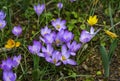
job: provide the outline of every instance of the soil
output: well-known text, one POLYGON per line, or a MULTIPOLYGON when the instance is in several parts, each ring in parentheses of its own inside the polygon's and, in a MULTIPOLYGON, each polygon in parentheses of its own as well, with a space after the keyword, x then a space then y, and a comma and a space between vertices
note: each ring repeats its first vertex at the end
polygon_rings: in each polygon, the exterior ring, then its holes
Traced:
POLYGON ((82 63, 82 66, 80 65, 76 67, 79 67, 78 72, 79 70, 80 74, 85 75, 83 74, 88 75, 92 75, 92 77, 90 77, 89 80, 87 79, 89 78, 84 77, 80 77, 76 79, 78 80, 75 81, 115 81, 120 81, 120 52, 119 47, 120 49, 120 42, 118 45, 118 48, 117 48, 115 53, 112 59, 110 66, 110 75, 108 79, 105 79, 104 74, 103 66, 102 65, 101 56, 99 52, 99 50, 94 50, 93 54, 89 54, 91 55, 86 59, 86 61, 82 63), (97 72, 101 72, 100 76, 99 74, 98 76, 97 72))

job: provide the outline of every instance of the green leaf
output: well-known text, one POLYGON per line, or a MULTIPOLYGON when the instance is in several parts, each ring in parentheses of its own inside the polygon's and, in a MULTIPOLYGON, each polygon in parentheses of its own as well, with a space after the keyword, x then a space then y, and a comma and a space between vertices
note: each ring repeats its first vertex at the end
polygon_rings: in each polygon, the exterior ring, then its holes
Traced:
POLYGON ((102 61, 105 74, 105 77, 109 77, 109 63, 108 54, 104 46, 101 45, 100 48, 100 50, 102 61))
POLYGON ((78 17, 78 13, 73 11, 72 13, 76 19, 78 17))
POLYGON ((36 55, 33 56, 34 65, 34 69, 38 69, 39 67, 39 60, 40 58, 36 55))
POLYGON ((25 16, 27 18, 33 17, 33 16, 35 13, 34 9, 30 7, 25 10, 25 14, 22 16, 25 16))
POLYGON ((112 57, 117 46, 118 40, 116 39, 114 40, 113 41, 110 47, 108 54, 109 61, 111 61, 112 57))
POLYGON ((39 81, 40 75, 40 70, 38 69, 36 69, 32 71, 33 81, 39 81))
POLYGON ((75 35, 74 40, 75 38, 75 41, 79 42, 79 36, 75 35))
POLYGON ((74 29, 75 25, 71 24, 70 24, 67 26, 69 31, 72 31, 74 29))
POLYGON ((85 24, 81 24, 83 25, 80 25, 80 27, 82 30, 86 29, 86 28, 85 24))
POLYGON ((79 17, 78 19, 78 23, 79 22, 83 23, 84 22, 84 18, 83 17, 79 17))
POLYGON ((70 75, 74 78, 78 75, 76 73, 72 73, 72 75, 70 75))
POLYGON ((71 19, 70 23, 73 24, 77 23, 77 20, 73 19, 71 19))

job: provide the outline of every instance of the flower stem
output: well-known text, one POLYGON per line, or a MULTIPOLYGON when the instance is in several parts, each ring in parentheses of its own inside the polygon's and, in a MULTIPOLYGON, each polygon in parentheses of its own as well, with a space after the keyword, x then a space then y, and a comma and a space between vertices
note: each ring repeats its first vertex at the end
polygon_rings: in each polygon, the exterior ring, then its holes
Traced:
POLYGON ((39 17, 38 15, 37 27, 39 27, 39 17))
POLYGON ((4 30, 2 28, 1 32, 2 30, 1 38, 1 42, 3 42, 4 36, 4 30))
POLYGON ((78 55, 79 54, 77 58, 77 61, 78 63, 83 52, 86 48, 86 46, 85 48, 86 44, 82 44, 81 48, 82 46, 83 48, 82 49, 78 51, 78 55))

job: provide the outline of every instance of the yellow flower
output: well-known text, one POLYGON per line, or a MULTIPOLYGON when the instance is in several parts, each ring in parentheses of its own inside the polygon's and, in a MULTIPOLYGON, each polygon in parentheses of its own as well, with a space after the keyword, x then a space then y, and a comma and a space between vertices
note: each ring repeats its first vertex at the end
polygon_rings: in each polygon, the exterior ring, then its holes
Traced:
POLYGON ((5 48, 10 49, 14 47, 19 47, 21 43, 20 42, 16 42, 12 39, 9 39, 6 44, 5 47, 5 48))
POLYGON ((11 39, 10 38, 7 42, 7 45, 6 43, 5 48, 8 48, 9 49, 14 47, 15 45, 15 41, 11 39))
POLYGON ((110 30, 105 30, 105 33, 111 37, 113 38, 117 38, 118 37, 115 33, 108 31, 110 30))
POLYGON ((22 44, 20 42, 16 42, 15 47, 18 47, 22 44))
POLYGON ((98 19, 96 15, 94 16, 90 16, 88 20, 87 19, 88 24, 92 26, 96 24, 98 21, 98 19))

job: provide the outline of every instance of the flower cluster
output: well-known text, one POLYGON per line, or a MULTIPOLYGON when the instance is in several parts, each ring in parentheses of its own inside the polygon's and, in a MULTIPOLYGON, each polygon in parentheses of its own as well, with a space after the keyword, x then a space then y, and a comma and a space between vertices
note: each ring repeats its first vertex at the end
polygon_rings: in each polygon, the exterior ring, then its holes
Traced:
POLYGON ((7 60, 3 60, 1 65, 0 66, 0 67, 3 71, 3 81, 16 81, 16 76, 17 78, 16 73, 15 73, 11 70, 16 67, 20 64, 21 56, 21 55, 17 56, 14 56, 13 59, 9 58, 7 60))
POLYGON ((98 21, 96 14, 95 16, 90 16, 88 20, 87 21, 90 26, 91 26, 90 31, 91 32, 89 32, 85 30, 82 31, 80 36, 80 40, 82 43, 86 43, 90 41, 101 29, 100 27, 95 33, 95 28, 94 30, 93 25, 95 25, 98 21))
POLYGON ((70 33, 66 28, 67 28, 66 26, 66 22, 65 20, 61 20, 60 18, 57 19, 52 21, 51 23, 52 25, 56 30, 52 30, 47 27, 49 26, 45 26, 45 27, 41 29, 41 36, 39 37, 40 39, 40 41, 36 41, 36 40, 33 41, 33 45, 28 46, 29 51, 33 54, 37 54, 40 57, 44 57, 46 61, 54 64, 57 66, 59 66, 61 63, 66 64, 76 65, 77 64, 74 60, 69 57, 74 56, 75 56, 77 51, 77 50, 81 48, 81 44, 76 42, 77 41, 73 40, 74 36, 71 31, 70 33))
POLYGON ((6 21, 4 20, 6 16, 6 15, 1 9, 0 14, 0 30, 4 28, 6 25, 6 21))
POLYGON ((9 39, 5 45, 5 48, 12 49, 10 48, 19 47, 20 46, 20 42, 16 42, 12 39, 9 39))
POLYGON ((77 43, 74 39, 73 41, 74 36, 71 31, 70 33, 69 31, 68 31, 66 26, 66 22, 65 20, 61 20, 60 18, 57 19, 52 21, 52 23, 51 21, 52 26, 56 29, 52 31, 52 30, 47 27, 49 26, 45 26, 45 27, 41 29, 41 36, 39 37, 40 39, 40 41, 36 41, 36 40, 33 41, 33 45, 28 46, 28 48, 30 52, 30 53, 38 55, 40 57, 44 57, 46 61, 54 64, 57 66, 59 66, 61 63, 66 64, 76 65, 77 63, 69 57, 71 56, 75 56, 77 51, 81 48, 82 44, 89 42, 97 33, 98 32, 101 30, 99 29, 95 32, 93 27, 90 28, 90 32, 89 32, 85 30, 82 31, 80 38, 81 43, 77 43))
MULTIPOLYGON (((85 30, 83 30, 80 36, 80 38, 79 38, 81 43, 77 43, 74 39, 74 35, 73 33, 68 31, 66 25, 66 20, 61 20, 61 18, 57 18, 59 19, 54 20, 51 22, 52 26, 53 28, 54 26, 54 30, 48 28, 50 27, 46 26, 40 30, 41 35, 39 37, 40 40, 39 41, 35 40, 33 41, 33 45, 29 45, 28 48, 29 52, 35 55, 39 55, 37 56, 45 58, 46 61, 56 65, 57 66, 61 65, 62 63, 66 65, 67 64, 73 65, 77 65, 77 64, 72 58, 71 60, 71 56, 75 56, 77 51, 82 47, 82 44, 89 42, 100 30, 99 28, 95 33, 95 29, 92 27, 90 28, 90 32, 85 30)), ((44 9, 44 7, 43 6, 39 4, 38 6, 34 6, 34 9, 38 16, 42 13, 44 9), (39 11, 39 7, 41 10, 41 12, 40 12, 39 11), (40 13, 40 14, 38 14, 38 12, 40 13)), ((98 20, 96 16, 92 17, 91 15, 88 21, 89 24, 92 25, 96 24, 98 20)), ((63 4, 62 3, 58 3, 57 6, 60 10, 63 6, 63 4)))

